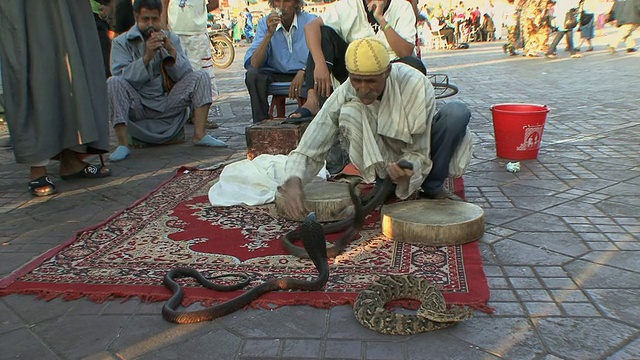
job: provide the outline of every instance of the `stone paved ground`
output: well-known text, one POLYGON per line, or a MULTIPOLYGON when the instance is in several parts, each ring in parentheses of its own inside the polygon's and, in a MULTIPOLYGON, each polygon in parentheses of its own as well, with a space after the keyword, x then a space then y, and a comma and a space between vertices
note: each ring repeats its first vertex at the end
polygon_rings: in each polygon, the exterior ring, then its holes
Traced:
MULTIPOLYGON (((323 310, 300 306, 269 310, 244 310, 210 323, 177 326, 161 320, 161 303, 143 304, 136 300, 98 304, 85 300, 44 302, 31 296, 7 296, 0 299, 0 359, 47 359, 339 359, 640 359, 640 240, 640 109, 638 103, 640 76, 640 54, 610 54, 603 49, 607 39, 597 39, 595 51, 580 59, 569 59, 564 52, 555 60, 508 57, 500 52, 500 43, 473 44, 470 50, 427 53, 424 58, 430 70, 446 72, 462 89, 455 99, 467 103, 473 114, 471 126, 476 146, 472 163, 465 177, 467 198, 486 210, 486 232, 480 243, 491 290, 491 305, 497 310, 492 316, 480 313, 471 320, 448 330, 405 337, 381 335, 362 328, 353 318, 349 306, 323 310), (505 172, 505 161, 496 157, 490 105, 507 102, 542 103, 551 107, 538 160, 523 161, 521 173, 505 172)), ((128 161, 112 165, 114 177, 100 180, 57 181, 61 194, 45 199, 32 199, 26 191, 27 168, 13 163, 11 151, 0 149, 0 276, 4 276, 37 255, 71 237, 75 231, 98 222, 123 209, 164 181, 181 165, 206 166, 245 154, 244 127, 249 124, 249 104, 243 83, 240 60, 229 69, 219 72, 219 84, 223 91, 221 128, 211 133, 229 142, 231 148, 222 150, 198 149, 187 144, 136 150, 128 161)), ((57 165, 51 164, 50 171, 56 175, 57 165)), ((246 49, 238 48, 240 58, 246 49)))

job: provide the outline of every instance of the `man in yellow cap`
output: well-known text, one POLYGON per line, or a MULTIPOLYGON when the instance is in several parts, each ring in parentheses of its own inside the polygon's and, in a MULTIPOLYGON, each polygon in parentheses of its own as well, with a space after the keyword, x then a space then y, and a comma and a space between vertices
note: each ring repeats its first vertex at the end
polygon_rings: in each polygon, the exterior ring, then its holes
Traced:
POLYGON ((293 217, 305 216, 303 185, 313 179, 323 165, 327 153, 339 136, 347 147, 350 160, 361 172, 366 183, 390 176, 396 185, 395 193, 398 198, 405 199, 418 190, 422 197, 441 198, 447 196, 442 185, 447 176, 461 176, 470 161, 472 145, 468 128, 471 113, 463 103, 450 102, 436 112, 434 90, 428 78, 412 67, 403 63, 391 63, 384 45, 378 40, 366 38, 352 42, 347 49, 345 59, 349 79, 334 91, 306 130, 297 148, 289 154, 285 169, 287 181, 279 187, 287 205, 286 212, 293 217), (413 170, 401 169, 397 164, 401 159, 413 163, 413 170))

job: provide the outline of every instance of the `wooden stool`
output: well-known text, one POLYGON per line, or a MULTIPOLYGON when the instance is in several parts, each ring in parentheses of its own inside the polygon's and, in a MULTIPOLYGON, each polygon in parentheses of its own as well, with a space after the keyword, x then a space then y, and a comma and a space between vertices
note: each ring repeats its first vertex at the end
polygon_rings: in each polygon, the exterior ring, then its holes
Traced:
MULTIPOLYGON (((290 82, 274 82, 269 85, 268 94, 272 96, 269 112, 271 118, 286 118, 286 102, 289 92, 290 82), (275 109, 275 115, 273 114, 275 109)), ((306 102, 306 98, 297 97, 298 107, 300 107, 306 102)))
POLYGON ((299 141, 307 127, 309 122, 290 124, 277 120, 266 120, 252 125, 245 129, 245 133, 247 148, 247 155, 248 159, 252 159, 262 154, 269 154, 274 155, 281 154, 286 155, 298 146, 299 141))

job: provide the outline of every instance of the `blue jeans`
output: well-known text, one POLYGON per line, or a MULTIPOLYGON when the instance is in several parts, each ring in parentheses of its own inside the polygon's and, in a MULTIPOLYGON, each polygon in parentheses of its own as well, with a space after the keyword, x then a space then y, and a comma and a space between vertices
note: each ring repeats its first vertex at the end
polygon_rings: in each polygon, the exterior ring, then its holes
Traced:
POLYGON ((449 165, 453 155, 464 137, 470 120, 471 114, 466 105, 460 102, 451 102, 442 106, 433 119, 431 133, 431 152, 430 157, 433 163, 431 171, 421 186, 423 192, 427 195, 433 195, 442 192, 444 181, 449 175, 449 165))
MULTIPOLYGON (((431 152, 430 157, 433 163, 431 171, 423 182, 421 186, 424 195, 428 196, 437 194, 443 191, 443 185, 445 180, 449 174, 449 165, 454 153, 457 149, 465 135, 467 127, 470 121, 471 114, 467 106, 460 102, 451 102, 442 106, 437 112, 432 121, 431 136, 431 152)), ((376 186, 382 185, 382 179, 376 178, 376 186)))

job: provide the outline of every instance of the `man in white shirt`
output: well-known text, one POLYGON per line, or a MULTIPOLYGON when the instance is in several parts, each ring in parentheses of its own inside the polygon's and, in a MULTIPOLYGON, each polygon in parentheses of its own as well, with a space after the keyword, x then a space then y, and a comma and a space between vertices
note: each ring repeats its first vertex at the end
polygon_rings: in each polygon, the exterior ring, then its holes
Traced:
POLYGON ((319 111, 321 99, 329 96, 332 90, 331 74, 341 83, 347 79, 348 74, 345 66, 344 57, 348 44, 355 40, 365 38, 375 38, 383 44, 391 60, 408 63, 426 74, 425 66, 415 55, 416 20, 412 3, 402 0, 395 1, 385 0, 340 0, 327 7, 325 12, 305 27, 306 38, 310 53, 306 68, 305 82, 309 89, 306 104, 290 115, 290 119, 309 119, 319 111))
POLYGON ((215 77, 215 70, 211 56, 211 45, 207 29, 207 16, 208 12, 218 7, 218 1, 206 0, 162 0, 164 9, 167 17, 168 29, 179 36, 181 45, 191 64, 194 71, 201 70, 205 71, 209 75, 213 99, 214 101, 219 95, 215 77))

